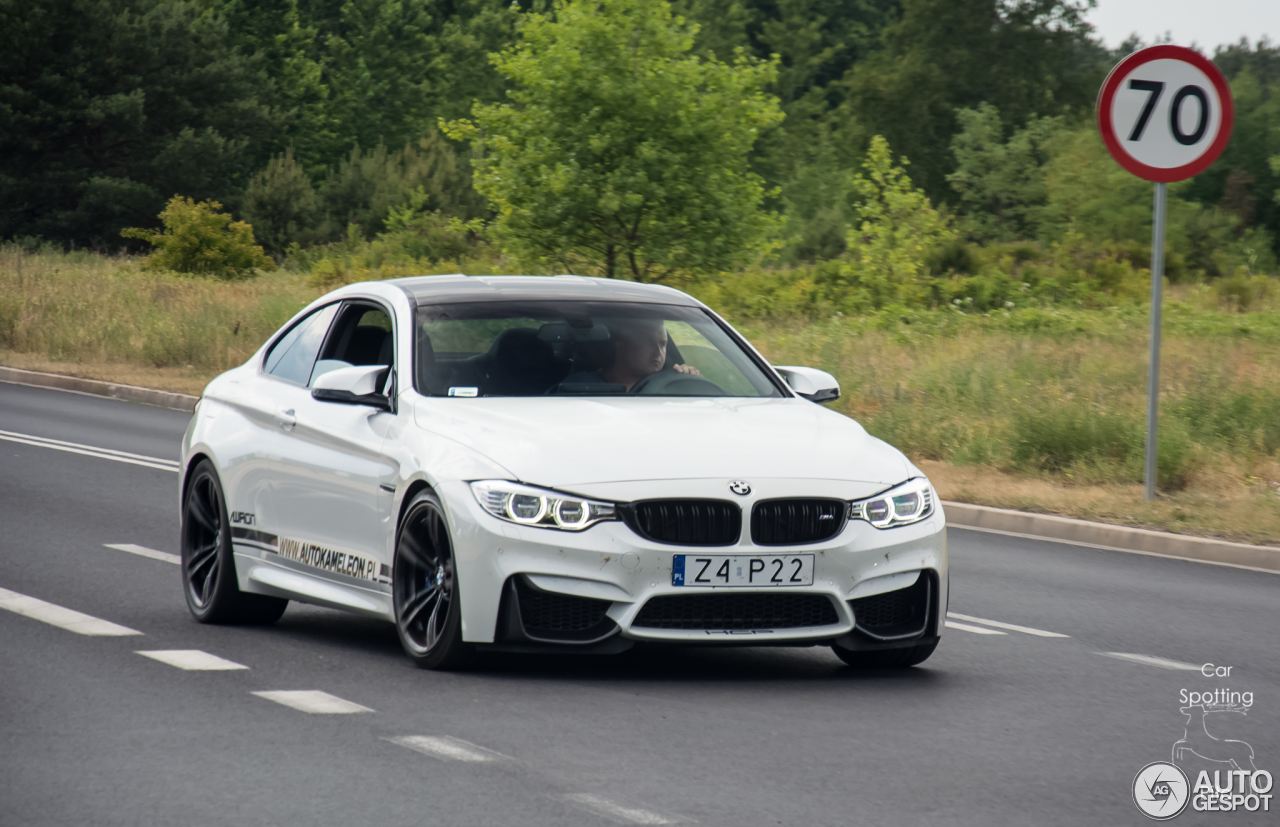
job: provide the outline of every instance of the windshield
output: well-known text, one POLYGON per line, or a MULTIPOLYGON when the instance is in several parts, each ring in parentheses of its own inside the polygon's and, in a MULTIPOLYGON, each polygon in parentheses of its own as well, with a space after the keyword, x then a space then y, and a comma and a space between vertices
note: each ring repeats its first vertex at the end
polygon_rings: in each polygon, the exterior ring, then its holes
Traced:
POLYGON ((758 362, 705 310, 683 306, 617 302, 523 301, 437 305, 419 308, 416 324, 417 342, 416 389, 424 395, 461 397, 565 395, 600 396, 616 395, 770 397, 783 395, 758 362))

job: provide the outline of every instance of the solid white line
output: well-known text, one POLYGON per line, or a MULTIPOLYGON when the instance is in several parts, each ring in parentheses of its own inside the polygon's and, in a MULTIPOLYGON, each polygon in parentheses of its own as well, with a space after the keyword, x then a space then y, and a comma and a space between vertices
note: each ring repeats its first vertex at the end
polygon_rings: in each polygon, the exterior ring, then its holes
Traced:
POLYGON ((179 461, 140 455, 128 452, 71 442, 33 435, 0 430, 0 435, 19 438, 45 443, 89 450, 100 453, 124 457, 175 466, 180 465, 179 461))
POLYGON ((1201 666, 1148 655, 1112 652, 1098 652, 1098 654, 1108 657, 1140 664, 1152 666, 1170 670, 1185 671, 1201 671, 1201 666))
POLYGON ((318 690, 307 690, 303 691, 257 691, 250 694, 305 712, 316 714, 349 714, 375 711, 367 707, 348 701, 318 690))
POLYGON ((948 525, 948 529, 955 529, 988 533, 1048 543, 1057 543, 1098 550, 1113 551, 1173 560, 1254 571, 1270 574, 1280 574, 1278 570, 1180 556, 1069 540, 1037 535, 986 528, 956 525, 948 525))
POLYGON ((624 807, 600 796, 586 793, 564 795, 565 800, 595 814, 619 823, 650 825, 661 825, 678 823, 675 820, 650 811, 624 807))
POLYGON ((169 553, 158 551, 133 544, 104 544, 105 547, 126 552, 140 556, 175 564, 180 564, 181 560, 180 556, 169 553))
POLYGON ((438 759, 465 762, 487 762, 506 757, 469 742, 449 736, 436 737, 432 736, 403 736, 384 739, 390 742, 438 759))
POLYGON ((79 634, 95 636, 118 636, 141 635, 141 632, 103 620, 35 598, 0 588, 0 608, 79 634))
POLYGON ((68 445, 54 444, 50 442, 7 435, 8 432, 0 432, 0 440, 46 448, 82 455, 121 462, 155 469, 176 472, 180 471, 177 464, 167 464, 171 461, 146 457, 147 461, 108 453, 103 449, 95 449, 85 450, 80 447, 72 447, 68 445))
POLYGON ((1005 635, 1006 633, 1001 631, 950 621, 949 620, 944 623, 947 628, 955 629, 983 635, 1005 635))
POLYGON ((150 651, 137 651, 138 654, 187 671, 219 671, 248 669, 248 667, 199 650, 154 650, 150 651))
POLYGON ((1032 635, 1050 638, 1070 638, 1068 635, 997 621, 974 617, 948 611, 947 616, 956 619, 978 623, 998 628, 1021 632, 1032 635))

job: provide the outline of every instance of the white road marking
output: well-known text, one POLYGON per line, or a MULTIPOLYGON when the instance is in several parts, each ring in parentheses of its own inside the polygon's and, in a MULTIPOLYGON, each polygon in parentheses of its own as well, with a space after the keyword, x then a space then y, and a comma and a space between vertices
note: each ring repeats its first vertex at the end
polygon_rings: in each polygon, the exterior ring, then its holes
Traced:
POLYGON ((105 547, 126 552, 144 557, 174 564, 180 564, 181 560, 180 556, 174 554, 158 551, 133 544, 104 544, 105 547))
POLYGON ((248 669, 248 667, 199 650, 153 650, 149 651, 137 651, 136 653, 187 671, 219 671, 248 669))
POLYGON ((1113 652, 1099 652, 1098 654, 1108 657, 1131 662, 1170 670, 1185 671, 1201 671, 1201 666, 1148 655, 1113 652))
POLYGON ((348 701, 318 690, 305 690, 301 691, 257 691, 250 694, 305 712, 316 714, 347 714, 373 712, 370 708, 348 701))
POLYGON ((507 757, 500 754, 463 740, 447 736, 438 737, 430 736, 404 736, 384 739, 390 742, 427 755, 443 760, 466 762, 487 762, 507 757))
POLYGON ((567 794, 563 798, 570 803, 603 817, 618 823, 650 825, 662 825, 679 823, 676 820, 647 810, 628 808, 596 795, 586 793, 567 794))
POLYGON ((79 634, 94 636, 118 636, 141 635, 141 632, 103 620, 35 598, 0 588, 0 608, 79 634))
POLYGON ((1270 574, 1280 574, 1278 570, 1208 560, 1204 560, 1120 547, 1096 544, 1023 533, 961 525, 947 525, 948 529, 954 529, 995 534, 1040 542, 1062 544, 1098 550, 1113 551, 1180 561, 1255 571, 1270 574))
POLYGON ((955 629, 983 635, 1003 635, 1007 634, 1006 632, 955 622, 949 620, 944 623, 947 628, 955 629))
POLYGON ((1050 638, 1069 638, 1070 636, 1063 634, 997 621, 974 617, 952 612, 947 612, 948 617, 964 621, 968 621, 998 628, 1021 632, 1032 635, 1050 638))
POLYGON ((176 461, 134 454, 126 452, 18 433, 0 430, 0 440, 41 447, 147 467, 159 470, 179 472, 179 463, 176 461))

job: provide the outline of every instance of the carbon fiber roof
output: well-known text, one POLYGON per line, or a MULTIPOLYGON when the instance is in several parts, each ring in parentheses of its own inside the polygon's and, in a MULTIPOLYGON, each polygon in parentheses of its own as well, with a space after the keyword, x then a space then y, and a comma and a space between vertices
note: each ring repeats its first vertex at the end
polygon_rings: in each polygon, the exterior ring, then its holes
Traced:
POLYGON ((447 304, 482 301, 558 300, 605 301, 622 301, 700 306, 699 302, 686 294, 668 287, 620 280, 567 275, 555 276, 483 276, 443 275, 399 278, 386 282, 404 290, 416 304, 447 304))

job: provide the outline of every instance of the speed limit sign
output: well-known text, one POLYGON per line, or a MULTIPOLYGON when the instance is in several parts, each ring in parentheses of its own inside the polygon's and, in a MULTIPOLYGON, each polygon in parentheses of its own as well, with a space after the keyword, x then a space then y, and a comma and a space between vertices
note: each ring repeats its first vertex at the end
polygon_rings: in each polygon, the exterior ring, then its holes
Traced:
POLYGON ((1124 168, 1138 177, 1157 182, 1172 182, 1190 178, 1203 171, 1221 154, 1229 139, 1235 114, 1227 81, 1213 63, 1189 48, 1162 44, 1133 53, 1115 67, 1104 82, 1098 100, 1098 124, 1110 153, 1124 168))
POLYGON ((1145 478, 1147 499, 1155 499, 1158 446, 1158 413, 1161 322, 1167 194, 1167 184, 1193 177, 1211 165, 1225 149, 1233 126, 1234 109, 1229 86, 1215 65, 1192 49, 1171 45, 1159 45, 1137 51, 1120 62, 1105 79, 1097 100, 1098 125, 1109 152, 1128 172, 1154 182, 1151 264, 1151 302, 1145 478))

